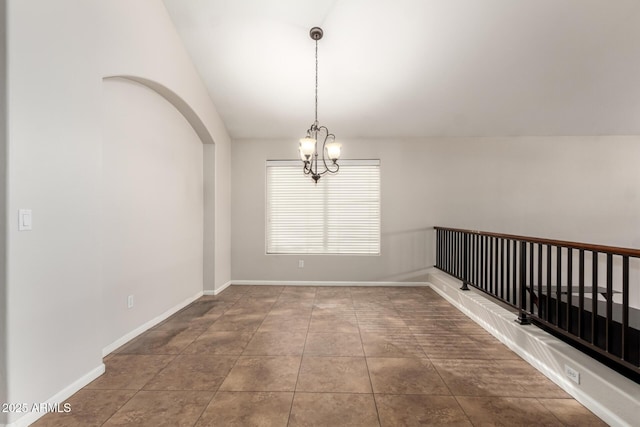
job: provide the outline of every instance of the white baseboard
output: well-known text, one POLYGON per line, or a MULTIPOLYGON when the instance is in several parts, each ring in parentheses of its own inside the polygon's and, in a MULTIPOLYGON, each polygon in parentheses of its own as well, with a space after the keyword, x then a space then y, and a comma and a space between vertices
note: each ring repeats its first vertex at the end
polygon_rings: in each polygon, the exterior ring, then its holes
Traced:
POLYGON ((478 291, 460 291, 461 281, 435 269, 429 276, 430 287, 489 332, 608 424, 618 426, 628 426, 637 425, 637 410, 640 406, 640 386, 578 350, 533 325, 522 326, 515 322, 516 314, 498 305, 478 291), (570 381, 563 372, 566 365, 580 372, 580 385, 570 381))
POLYGON ((156 317, 150 320, 103 348, 102 353, 103 357, 109 354, 139 335, 158 324, 199 298, 203 295, 202 290, 193 296, 188 298, 156 317))
POLYGON ((232 285, 232 281, 228 281, 220 287, 213 290, 204 290, 203 295, 212 296, 218 295, 231 285, 232 285))
POLYGON ((255 280, 232 280, 231 285, 257 285, 272 286, 276 285, 293 286, 327 286, 342 287, 347 286, 351 287, 364 286, 397 286, 401 287, 414 286, 428 286, 428 282, 399 282, 367 281, 277 281, 255 280))
MULTIPOLYGON (((105 366, 102 362, 99 366, 93 369, 53 396, 45 402, 48 405, 60 404, 92 381, 97 378, 105 372, 105 366)), ((33 423, 46 414, 46 412, 29 412, 16 420, 6 425, 6 427, 26 427, 33 423)))

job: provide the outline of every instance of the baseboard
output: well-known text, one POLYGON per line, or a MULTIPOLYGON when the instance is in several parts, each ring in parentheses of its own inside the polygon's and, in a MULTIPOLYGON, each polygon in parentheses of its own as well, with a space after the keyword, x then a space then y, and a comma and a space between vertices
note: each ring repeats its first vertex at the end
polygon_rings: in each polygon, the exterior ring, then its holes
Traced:
POLYGON ((516 315, 492 301, 478 291, 460 291, 461 282, 437 269, 428 275, 430 287, 494 336, 608 424, 618 426, 628 426, 637 425, 637 409, 640 405, 639 385, 635 383, 564 342, 552 336, 534 325, 522 326, 515 322, 516 315), (573 383, 565 375, 564 370, 566 365, 580 372, 580 384, 573 383))
POLYGON ((232 285, 232 281, 227 281, 227 282, 218 288, 217 288, 212 291, 208 291, 204 294, 207 295, 218 295, 230 286, 232 285))
POLYGON ((103 357, 109 354, 115 350, 149 329, 155 326, 199 298, 204 294, 202 290, 193 296, 186 299, 180 303, 138 327, 110 344, 103 348, 102 353, 103 357))
MULTIPOLYGON (((93 369, 46 401, 46 405, 51 405, 60 404, 92 381, 97 378, 105 372, 105 366, 102 362, 99 366, 93 369)), ((6 427, 25 427, 30 425, 46 414, 48 412, 29 412, 18 419, 6 425, 6 427)))
POLYGON ((276 285, 293 286, 332 286, 339 287, 348 286, 352 287, 361 286, 397 286, 401 287, 414 286, 428 286, 428 282, 412 282, 370 281, 278 281, 256 280, 232 280, 231 285, 243 285, 272 286, 276 285))

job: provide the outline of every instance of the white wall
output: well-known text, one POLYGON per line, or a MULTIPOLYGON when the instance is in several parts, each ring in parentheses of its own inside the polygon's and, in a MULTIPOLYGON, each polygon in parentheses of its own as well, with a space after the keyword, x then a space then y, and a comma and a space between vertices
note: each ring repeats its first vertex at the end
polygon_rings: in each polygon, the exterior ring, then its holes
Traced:
POLYGON ((224 286, 230 279, 230 175, 230 139, 201 79, 184 47, 162 2, 154 0, 111 0, 101 3, 103 38, 102 65, 103 76, 131 75, 147 78, 168 88, 180 96, 198 115, 203 122, 215 143, 215 284, 207 284, 206 289, 212 290, 224 286))
MULTIPOLYGON (((16 226, 8 229, 7 294, 7 336, 2 345, 6 349, 8 373, 6 402, 45 402, 49 399, 63 398, 100 372, 104 342, 126 330, 133 330, 184 299, 182 295, 195 289, 194 281, 202 280, 202 261, 194 258, 203 246, 201 230, 197 246, 175 271, 189 272, 187 290, 170 289, 165 296, 152 302, 144 298, 150 289, 137 288, 136 306, 140 308, 150 303, 154 306, 135 319, 133 313, 112 330, 105 326, 116 319, 102 317, 104 304, 124 304, 120 297, 129 290, 106 283, 102 268, 102 220, 117 224, 118 218, 111 217, 109 209, 102 209, 103 123, 103 77, 117 75, 139 76, 158 83, 169 89, 196 113, 215 142, 216 229, 229 229, 229 137, 161 2, 154 0, 114 0, 107 2, 95 0, 8 0, 8 224, 16 224, 18 208, 32 208, 34 217, 32 231, 19 233, 16 226)), ((222 285, 230 279, 230 266, 223 263, 229 252, 229 238, 223 232, 216 235, 216 279, 222 285)), ((192 133, 187 138, 192 147, 180 152, 182 170, 189 163, 198 166, 187 178, 192 186, 198 174, 202 180, 202 147, 194 148, 192 133)), ((122 95, 152 108, 165 120, 171 109, 163 99, 144 92, 128 95, 106 92, 105 96, 122 95)), ((199 215, 199 225, 187 231, 185 245, 192 247, 197 227, 202 228, 202 212, 175 212, 184 216, 199 215)), ((152 118, 141 115, 139 123, 124 121, 120 130, 139 132, 152 118)), ((177 127, 178 118, 173 111, 173 121, 168 124, 175 137, 182 138, 188 133, 183 123, 177 127)), ((202 205, 202 185, 194 187, 189 206, 202 205)), ((140 266, 148 265, 147 253, 140 253, 140 266)), ((11 413, 6 421, 13 423, 19 416, 11 413)), ((107 101, 120 105, 122 97, 107 101)), ((152 256, 159 258, 168 254, 155 252, 152 256)), ((149 230, 136 229, 134 234, 139 235, 149 230)), ((147 160, 160 153, 147 153, 147 160)), ((137 104, 133 103, 126 111, 132 111, 137 104)), ((151 205, 159 200, 146 200, 151 205)))
POLYGON ((616 137, 569 137, 489 138, 461 141, 454 144, 442 144, 437 156, 447 167, 438 174, 447 183, 445 187, 449 196, 438 220, 441 225, 502 232, 625 247, 640 248, 640 189, 637 184, 640 180, 640 168, 636 167, 635 161, 640 154, 640 136, 616 137))
MULTIPOLYGON (((101 97, 99 57, 94 53, 100 39, 97 26, 98 12, 95 1, 8 1, 8 128, 9 156, 8 165, 9 199, 8 262, 8 327, 6 345, 8 368, 8 402, 44 402, 61 389, 98 368, 101 363, 101 323, 99 306, 101 291, 100 264, 100 120, 101 97), (20 208, 33 209, 33 230, 18 232, 17 215, 20 208)), ((9 414, 9 422, 16 418, 17 414, 9 414)))
MULTIPOLYGON (((7 402, 6 365, 6 348, 4 344, 6 339, 6 246, 7 242, 6 237, 6 164, 6 151, 7 145, 6 122, 7 117, 6 98, 6 0, 0 0, 0 184, 0 303, 0 344, 0 378, 0 402, 7 402)), ((3 412, 0 416, 0 424, 5 423, 6 417, 3 412)))
POLYGON ((382 225, 382 253, 380 257, 265 255, 265 159, 295 159, 297 147, 296 140, 234 140, 232 158, 232 213, 232 276, 234 280, 324 280, 331 281, 354 280, 416 280, 434 261, 432 227, 438 225, 628 247, 640 248, 640 169, 636 166, 640 154, 640 137, 557 137, 426 139, 420 140, 343 140, 344 158, 377 158, 381 159, 382 225), (305 268, 298 269, 298 259, 305 259, 305 268))
POLYGON ((203 145, 191 126, 175 107, 157 93, 145 86, 126 80, 110 79, 104 81, 103 105, 104 125, 102 156, 103 268, 103 319, 110 319, 104 326, 104 346, 111 344, 138 326, 202 291, 203 275, 203 145), (127 309, 127 298, 130 294, 134 296, 134 308, 127 309))

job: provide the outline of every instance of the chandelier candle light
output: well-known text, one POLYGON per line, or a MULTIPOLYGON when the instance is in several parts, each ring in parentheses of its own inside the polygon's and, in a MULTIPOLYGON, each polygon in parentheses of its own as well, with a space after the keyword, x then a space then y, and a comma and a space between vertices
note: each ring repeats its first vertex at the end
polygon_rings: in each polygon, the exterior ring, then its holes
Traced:
POLYGON ((310 175, 316 184, 320 177, 328 172, 331 173, 337 173, 339 169, 338 161, 341 149, 341 144, 335 142, 335 135, 331 134, 325 126, 320 126, 318 120, 318 42, 323 36, 323 30, 317 26, 310 29, 310 36, 315 42, 315 112, 315 120, 306 133, 306 137, 300 139, 299 150, 301 158, 304 164, 303 170, 305 174, 310 175), (318 143, 319 137, 322 141, 322 147, 321 152, 324 168, 323 172, 318 170, 318 143), (332 162, 327 164, 327 156, 332 162))

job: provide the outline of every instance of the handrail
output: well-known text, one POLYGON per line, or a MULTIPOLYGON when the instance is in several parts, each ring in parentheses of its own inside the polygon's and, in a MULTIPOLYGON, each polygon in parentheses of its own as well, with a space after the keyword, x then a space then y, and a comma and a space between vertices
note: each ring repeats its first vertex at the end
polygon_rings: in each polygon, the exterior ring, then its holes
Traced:
POLYGON ((632 289, 639 285, 637 270, 640 263, 640 250, 482 231, 436 226, 436 268, 460 280, 464 291, 472 287, 514 308, 517 312, 517 322, 523 324, 533 323, 600 357, 614 369, 620 369, 630 378, 640 383, 640 307, 630 299, 632 289))
POLYGON ((475 234, 499 238, 522 241, 529 243, 537 243, 581 250, 579 249, 604 253, 608 253, 627 256, 640 258, 640 249, 626 248, 611 246, 591 244, 567 241, 533 237, 507 234, 455 228, 436 226, 434 230, 446 230, 464 233, 475 234))

